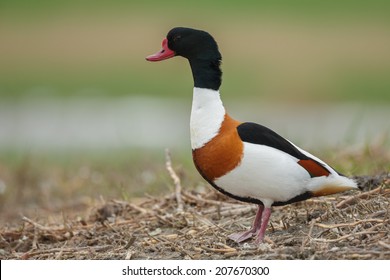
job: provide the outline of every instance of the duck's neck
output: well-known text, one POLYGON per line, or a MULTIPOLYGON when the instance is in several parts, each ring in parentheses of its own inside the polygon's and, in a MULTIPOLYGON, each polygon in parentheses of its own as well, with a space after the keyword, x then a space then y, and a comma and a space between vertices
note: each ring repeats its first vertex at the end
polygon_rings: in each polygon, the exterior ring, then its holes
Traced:
POLYGON ((218 134, 220 128, 225 116, 225 109, 221 100, 220 95, 218 90, 196 87, 194 87, 193 94, 193 99, 190 123, 191 145, 193 150, 200 148, 203 146, 218 134))
POLYGON ((218 91, 221 85, 222 77, 222 72, 220 68, 221 60, 220 55, 213 59, 199 59, 201 58, 194 59, 190 59, 189 61, 191 68, 193 76, 194 82, 194 86, 198 88, 204 88, 213 90, 218 91))

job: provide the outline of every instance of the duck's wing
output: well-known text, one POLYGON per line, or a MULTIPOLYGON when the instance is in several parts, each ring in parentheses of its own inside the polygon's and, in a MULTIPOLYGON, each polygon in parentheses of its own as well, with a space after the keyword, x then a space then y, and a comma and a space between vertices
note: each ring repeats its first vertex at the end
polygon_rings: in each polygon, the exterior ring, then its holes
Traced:
POLYGON ((340 174, 328 165, 317 158, 313 156, 309 153, 299 148, 289 141, 278 134, 272 130, 262 125, 250 122, 246 122, 237 126, 237 130, 240 137, 243 142, 266 146, 271 148, 276 149, 289 155, 297 159, 297 163, 305 169, 310 175, 312 177, 328 176, 333 173, 340 174))

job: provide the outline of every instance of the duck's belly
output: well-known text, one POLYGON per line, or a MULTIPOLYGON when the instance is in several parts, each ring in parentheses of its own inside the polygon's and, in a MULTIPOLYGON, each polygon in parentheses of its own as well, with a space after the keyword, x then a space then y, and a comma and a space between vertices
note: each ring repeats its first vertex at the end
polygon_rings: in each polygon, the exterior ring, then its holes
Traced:
POLYGON ((297 163, 298 159, 276 149, 267 146, 248 143, 244 143, 243 156, 239 165, 228 173, 214 180, 215 185, 221 188, 225 191, 237 197, 250 198, 260 200, 264 205, 269 206, 274 202, 280 202, 287 201, 307 191, 306 186, 310 180, 310 176, 308 172, 297 163))

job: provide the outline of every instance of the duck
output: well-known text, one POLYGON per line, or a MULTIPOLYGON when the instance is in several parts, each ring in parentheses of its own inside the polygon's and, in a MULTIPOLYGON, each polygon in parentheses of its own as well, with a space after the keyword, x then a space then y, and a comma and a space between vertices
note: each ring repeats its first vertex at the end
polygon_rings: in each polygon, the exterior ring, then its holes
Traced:
POLYGON ((162 49, 156 53, 146 57, 146 61, 155 62, 179 56, 186 58, 189 62, 194 82, 192 104, 190 120, 190 134, 193 162, 200 175, 213 187, 220 192, 236 200, 257 204, 257 211, 252 225, 248 230, 231 234, 227 237, 238 243, 254 237, 256 245, 263 242, 273 206, 281 206, 316 197, 334 194, 348 190, 357 189, 357 183, 352 179, 340 173, 320 159, 284 138, 266 126, 252 122, 242 122, 232 118, 227 112, 220 97, 220 88, 222 81, 222 74, 221 67, 222 57, 216 40, 206 31, 185 27, 176 27, 170 30, 162 42, 162 49))

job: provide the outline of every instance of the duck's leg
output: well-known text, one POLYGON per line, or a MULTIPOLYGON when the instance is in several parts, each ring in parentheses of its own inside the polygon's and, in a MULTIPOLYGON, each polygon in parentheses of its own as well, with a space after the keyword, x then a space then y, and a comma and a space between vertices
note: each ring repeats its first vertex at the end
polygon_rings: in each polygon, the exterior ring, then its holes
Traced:
POLYGON ((267 225, 268 225, 271 213, 271 208, 269 207, 265 207, 263 212, 261 220, 262 220, 260 228, 256 233, 257 235, 256 241, 254 241, 258 244, 262 242, 264 238, 266 229, 267 229, 267 225))
POLYGON ((261 230, 262 220, 264 206, 262 205, 258 205, 258 210, 252 226, 250 230, 242 232, 235 233, 228 236, 230 239, 238 243, 248 239, 249 238, 250 238, 255 234, 261 230))

